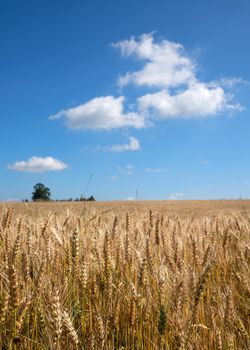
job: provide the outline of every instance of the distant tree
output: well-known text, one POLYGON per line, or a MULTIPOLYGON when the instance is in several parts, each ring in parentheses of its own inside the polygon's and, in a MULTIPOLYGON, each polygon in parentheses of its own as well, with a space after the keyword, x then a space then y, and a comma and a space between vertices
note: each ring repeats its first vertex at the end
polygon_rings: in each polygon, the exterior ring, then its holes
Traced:
POLYGON ((95 201, 95 198, 92 196, 91 196, 86 200, 89 201, 95 201))
POLYGON ((35 201, 49 201, 51 196, 50 189, 44 186, 45 185, 41 183, 37 183, 33 188, 34 190, 32 194, 32 200, 35 201))
POLYGON ((82 196, 84 195, 81 195, 79 200, 82 201, 86 201, 86 199, 82 196))

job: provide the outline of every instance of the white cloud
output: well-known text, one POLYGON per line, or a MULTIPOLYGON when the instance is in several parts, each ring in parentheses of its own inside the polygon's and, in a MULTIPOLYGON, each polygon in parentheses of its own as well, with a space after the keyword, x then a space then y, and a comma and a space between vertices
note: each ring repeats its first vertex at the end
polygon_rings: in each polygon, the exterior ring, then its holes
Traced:
POLYGON ((121 53, 126 56, 133 56, 136 58, 145 62, 143 67, 141 70, 134 72, 128 72, 123 76, 120 77, 118 82, 121 87, 130 83, 141 86, 149 86, 164 87, 177 86, 181 84, 185 84, 195 79, 195 63, 185 54, 185 50, 181 44, 172 42, 167 40, 163 40, 156 44, 152 34, 144 34, 137 40, 133 37, 128 40, 121 41, 117 43, 113 44, 113 46, 121 50, 121 53))
POLYGON ((135 167, 134 165, 130 164, 129 163, 126 167, 126 174, 129 175, 133 174, 135 167))
POLYGON ((123 167, 119 166, 121 165, 116 166, 116 170, 120 173, 124 175, 129 175, 133 174, 134 170, 135 170, 135 166, 131 164, 129 164, 123 167))
POLYGON ((134 201, 137 199, 134 197, 128 197, 123 200, 125 201, 134 201))
POLYGON ((126 167, 127 170, 131 170, 130 171, 135 169, 135 166, 131 164, 128 164, 126 167))
POLYGON ((243 108, 238 104, 232 104, 232 95, 227 93, 224 88, 231 88, 237 83, 242 83, 241 79, 231 78, 207 83, 199 80, 196 73, 196 64, 192 58, 187 55, 181 44, 163 40, 155 42, 152 34, 144 34, 137 40, 133 37, 129 40, 121 41, 113 45, 121 50, 121 53, 126 56, 133 56, 144 63, 141 70, 127 73, 119 78, 118 83, 121 87, 130 83, 140 86, 158 87, 159 91, 147 94, 137 98, 138 110, 147 118, 154 117, 163 119, 176 117, 180 118, 213 116, 225 110, 234 111, 232 110, 241 111, 243 108))
POLYGON ((118 180, 118 176, 116 175, 112 175, 114 176, 111 176, 110 175, 109 180, 113 182, 117 180, 118 180))
POLYGON ((69 166, 63 162, 52 157, 43 157, 45 158, 33 156, 26 161, 19 161, 13 164, 8 165, 8 169, 19 171, 33 172, 40 173, 38 172, 57 171, 66 169, 69 166))
POLYGON ((232 88, 238 85, 245 85, 249 86, 250 84, 250 82, 241 78, 231 77, 221 77, 223 78, 219 79, 217 83, 221 85, 222 86, 229 88, 232 88))
POLYGON ((206 166, 209 164, 208 160, 201 160, 200 163, 201 165, 206 166))
POLYGON ((139 140, 138 140, 134 137, 129 137, 129 143, 125 144, 115 144, 109 147, 108 150, 112 152, 117 152, 132 151, 136 151, 140 150, 140 145, 139 140))
POLYGON ((111 129, 128 127, 141 128, 145 126, 144 120, 143 116, 133 112, 124 113, 124 109, 125 97, 123 96, 116 98, 112 96, 107 96, 103 97, 97 97, 87 102, 76 107, 60 111, 54 115, 49 117, 50 120, 55 120, 61 118, 65 118, 66 126, 72 129, 81 129, 85 130, 89 129, 96 130, 111 130, 111 129))
POLYGON ((175 200, 179 199, 184 196, 184 193, 178 192, 179 193, 174 193, 169 196, 170 201, 171 200, 175 200))
POLYGON ((145 171, 151 173, 162 173, 167 171, 167 168, 146 168, 145 171))
MULTIPOLYGON (((118 85, 122 87, 130 84, 136 86, 148 88, 148 93, 141 96, 137 93, 136 103, 129 105, 125 103, 125 97, 103 96, 94 98, 76 107, 64 109, 48 118, 53 120, 62 118, 68 128, 83 130, 109 130, 129 127, 138 129, 152 125, 152 120, 174 118, 201 118, 215 116, 222 112, 242 111, 243 107, 239 104, 233 102, 233 95, 227 91, 232 91, 235 85, 245 83, 242 79, 233 77, 207 82, 199 79, 198 74, 197 64, 193 57, 187 53, 181 44, 164 39, 156 41, 152 33, 142 35, 138 38, 133 37, 128 40, 123 40, 111 45, 121 51, 121 55, 135 58, 142 66, 137 70, 127 72, 118 79, 118 85)), ((113 151, 132 150, 136 146, 131 143, 127 145, 113 145, 113 151)))
MULTIPOLYGON (((200 83, 195 83, 182 92, 172 95, 165 89, 155 93, 150 93, 138 98, 138 104, 140 109, 146 113, 153 110, 153 114, 159 118, 163 118, 186 117, 184 118, 193 117, 203 117, 217 114, 228 107, 230 109, 234 107, 228 103, 228 98, 224 91, 221 87, 210 88, 206 84, 200 83)), ((239 108, 235 106, 236 109, 239 108)))
POLYGON ((86 151, 90 150, 94 152, 99 152, 103 151, 110 152, 116 152, 133 151, 137 151, 141 149, 140 146, 139 140, 138 140, 134 137, 129 137, 129 143, 121 144, 114 144, 110 146, 104 146, 98 145, 94 147, 87 146, 82 149, 82 151, 86 151))

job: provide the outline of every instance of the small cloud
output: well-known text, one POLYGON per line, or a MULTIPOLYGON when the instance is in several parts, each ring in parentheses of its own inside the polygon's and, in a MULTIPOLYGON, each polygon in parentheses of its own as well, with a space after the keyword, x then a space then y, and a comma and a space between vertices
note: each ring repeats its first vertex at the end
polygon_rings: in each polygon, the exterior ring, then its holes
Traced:
POLYGON ((208 184, 207 187, 210 188, 216 188, 216 186, 212 184, 208 184))
POLYGON ((201 160, 200 163, 201 165, 206 166, 209 164, 208 160, 201 160))
POLYGON ((118 180, 118 176, 116 175, 112 175, 114 176, 111 176, 110 175, 109 180, 113 182, 117 180, 118 180))
POLYGON ((140 150, 140 144, 138 140, 134 137, 131 136, 129 139, 129 143, 125 144, 115 144, 109 147, 108 150, 112 152, 117 152, 132 151, 136 151, 140 150))
POLYGON ((26 161, 19 161, 13 164, 9 164, 7 167, 11 170, 26 172, 31 172, 40 173, 50 171, 59 171, 68 168, 68 165, 63 162, 52 157, 46 157, 42 158, 42 157, 33 156, 26 161))
POLYGON ((175 200, 179 199, 184 196, 184 193, 178 192, 179 193, 174 193, 169 196, 170 201, 171 200, 175 200))
POLYGON ((218 82, 218 83, 227 88, 232 88, 237 85, 250 85, 250 82, 241 78, 231 77, 222 77, 218 82))
POLYGON ((131 170, 130 171, 135 169, 135 166, 131 164, 128 164, 126 167, 127 170, 131 170))
POLYGON ((132 151, 136 151, 140 150, 140 145, 139 140, 138 140, 134 137, 129 137, 129 143, 123 144, 116 144, 109 146, 102 146, 98 145, 94 147, 92 147, 88 146, 83 148, 82 151, 86 151, 90 150, 94 152, 103 152, 101 151, 108 152, 119 152, 132 151))
POLYGON ((89 145, 87 145, 83 147, 80 149, 80 152, 86 152, 93 151, 97 151, 95 146, 94 148, 89 145))
POLYGON ((167 171, 167 168, 146 168, 145 171, 151 173, 162 173, 167 171))
POLYGON ((134 172, 135 168, 135 166, 131 164, 129 164, 123 167, 119 165, 116 166, 115 169, 111 169, 113 170, 117 170, 120 174, 130 175, 134 172))
POLYGON ((133 174, 133 172, 135 168, 136 167, 131 164, 128 164, 126 167, 126 174, 129 175, 133 174))
POLYGON ((125 201, 134 201, 137 199, 134 197, 128 197, 123 200, 125 201))

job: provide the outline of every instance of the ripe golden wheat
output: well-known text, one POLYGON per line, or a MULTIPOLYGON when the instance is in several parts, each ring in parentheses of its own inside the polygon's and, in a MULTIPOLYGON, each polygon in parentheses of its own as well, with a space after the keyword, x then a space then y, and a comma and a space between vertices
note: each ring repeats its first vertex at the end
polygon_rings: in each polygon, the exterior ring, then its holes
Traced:
POLYGON ((183 216, 145 208, 136 209, 130 212, 121 209, 118 213, 94 211, 68 210, 65 204, 65 210, 58 212, 54 210, 47 214, 32 215, 9 209, 0 211, 0 349, 94 349, 99 350, 132 349, 180 349, 185 350, 198 349, 249 349, 250 311, 250 218, 246 213, 235 212, 216 214, 183 216))

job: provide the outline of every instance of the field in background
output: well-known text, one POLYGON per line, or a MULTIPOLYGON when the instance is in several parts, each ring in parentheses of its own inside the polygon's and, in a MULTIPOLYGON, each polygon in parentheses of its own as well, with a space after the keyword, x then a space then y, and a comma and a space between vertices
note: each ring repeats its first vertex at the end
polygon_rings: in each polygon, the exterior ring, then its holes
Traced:
POLYGON ((24 214, 30 216, 46 215, 51 211, 57 214, 63 214, 67 208, 72 212, 78 214, 83 212, 96 212, 101 213, 106 211, 110 211, 115 215, 123 215, 129 212, 151 210, 149 209, 155 210, 159 213, 170 215, 173 213, 183 216, 188 215, 203 216, 221 213, 227 213, 231 211, 239 211, 242 213, 250 213, 250 200, 193 200, 185 201, 178 200, 174 201, 122 201, 100 202, 61 202, 39 203, 10 203, 0 202, 0 212, 10 207, 19 214, 24 214))
POLYGON ((0 203, 0 348, 5 349, 139 349, 198 349, 249 349, 250 310, 250 201, 190 201, 62 203, 0 203))

